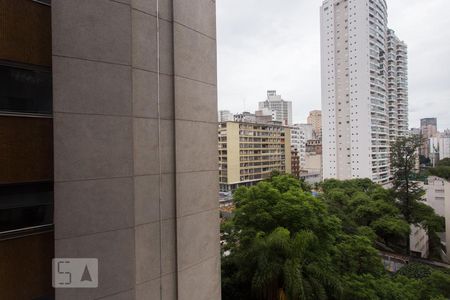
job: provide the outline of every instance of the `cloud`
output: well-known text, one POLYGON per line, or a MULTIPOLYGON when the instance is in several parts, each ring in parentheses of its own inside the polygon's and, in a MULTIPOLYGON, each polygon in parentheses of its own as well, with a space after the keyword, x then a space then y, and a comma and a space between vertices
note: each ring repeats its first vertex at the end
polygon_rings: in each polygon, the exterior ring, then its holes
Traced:
MULTIPOLYGON (((265 99, 266 90, 275 89, 287 100, 293 101, 293 117, 295 122, 304 122, 310 110, 321 108, 320 81, 320 31, 319 8, 322 0, 217 0, 218 56, 218 80, 219 108, 239 112, 244 110, 256 110, 258 101, 265 99)), ((440 129, 450 128, 450 119, 447 111, 450 99, 450 22, 447 14, 450 9, 450 0, 388 0, 389 26, 408 44, 409 58, 410 127, 418 127, 420 118, 437 116, 440 129)))

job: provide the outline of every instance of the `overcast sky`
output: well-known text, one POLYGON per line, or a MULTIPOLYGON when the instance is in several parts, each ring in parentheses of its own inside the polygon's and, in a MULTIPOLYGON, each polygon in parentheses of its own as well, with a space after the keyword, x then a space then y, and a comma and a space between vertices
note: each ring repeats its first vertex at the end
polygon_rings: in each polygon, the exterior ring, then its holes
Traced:
MULTIPOLYGON (((254 111, 257 107, 257 102, 264 100, 268 89, 276 89, 285 99, 293 102, 293 122, 305 122, 309 111, 321 108, 320 91, 320 23, 319 10, 322 0, 216 0, 217 6, 218 54, 218 77, 219 109, 228 110, 233 112, 254 111)), ((439 129, 450 128, 450 16, 450 0, 388 0, 389 27, 395 30, 398 36, 408 44, 409 58, 409 85, 410 127, 418 127, 420 118, 437 116, 439 129)))

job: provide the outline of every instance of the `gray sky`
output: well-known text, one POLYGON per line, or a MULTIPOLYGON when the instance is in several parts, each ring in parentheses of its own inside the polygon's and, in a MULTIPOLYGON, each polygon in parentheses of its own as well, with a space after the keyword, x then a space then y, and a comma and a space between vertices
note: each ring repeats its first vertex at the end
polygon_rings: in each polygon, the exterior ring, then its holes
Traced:
MULTIPOLYGON (((321 109, 320 90, 320 31, 319 8, 323 0, 217 0, 219 109, 230 110, 235 113, 245 110, 254 111, 257 107, 257 102, 264 100, 268 89, 276 89, 285 99, 293 102, 293 122, 305 122, 309 110, 321 109)), ((450 128, 450 16, 450 0, 388 0, 389 26, 408 44, 409 58, 409 85, 410 127, 418 127, 420 118, 437 116, 439 129, 450 128)))

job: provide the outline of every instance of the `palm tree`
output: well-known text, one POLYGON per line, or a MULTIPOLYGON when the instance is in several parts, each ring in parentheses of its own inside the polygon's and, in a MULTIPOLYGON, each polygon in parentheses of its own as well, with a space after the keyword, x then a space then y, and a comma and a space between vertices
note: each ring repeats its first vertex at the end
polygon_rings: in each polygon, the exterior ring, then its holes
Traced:
POLYGON ((278 228, 267 236, 259 235, 248 253, 248 259, 254 260, 255 268, 254 275, 252 281, 252 289, 256 299, 267 300, 277 300, 281 299, 290 300, 328 299, 328 295, 339 295, 341 290, 340 284, 330 269, 326 257, 320 257, 325 254, 320 249, 321 246, 316 236, 310 231, 301 231, 291 238, 290 233, 287 229, 282 228, 278 228))

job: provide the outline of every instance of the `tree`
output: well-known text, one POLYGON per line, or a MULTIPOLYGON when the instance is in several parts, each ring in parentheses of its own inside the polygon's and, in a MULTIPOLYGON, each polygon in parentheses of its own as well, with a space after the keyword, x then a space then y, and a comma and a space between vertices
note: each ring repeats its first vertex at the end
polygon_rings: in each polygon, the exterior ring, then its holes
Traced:
MULTIPOLYGON (((411 180, 411 175, 417 171, 416 167, 417 159, 417 152, 419 148, 423 143, 422 138, 418 136, 414 136, 410 137, 401 137, 396 141, 391 144, 391 167, 393 174, 393 186, 392 190, 396 198, 398 206, 405 220, 409 224, 416 224, 421 221, 414 218, 414 209, 422 198, 425 192, 420 186, 418 182, 411 180)), ((406 253, 410 255, 410 246, 409 231, 405 237, 406 243, 406 253)))
POLYGON ((248 188, 240 188, 234 194, 236 209, 233 219, 223 224, 221 229, 223 242, 222 272, 223 284, 223 299, 281 299, 328 299, 340 293, 340 281, 333 262, 336 240, 340 230, 340 220, 329 214, 324 203, 303 190, 299 181, 287 176, 274 176, 271 180, 259 183, 255 186, 248 188))
MULTIPOLYGON (((391 192, 368 180, 328 181, 321 184, 322 195, 315 197, 297 180, 281 174, 250 188, 240 188, 233 194, 236 207, 235 216, 221 225, 222 251, 222 300, 270 300, 355 299, 442 300, 448 294, 449 275, 444 272, 434 274, 435 270, 425 277, 408 277, 409 272, 397 276, 389 275, 384 269, 378 252, 374 246, 379 245, 380 241, 403 246, 410 228, 391 192)), ((439 228, 441 220, 434 219, 431 211, 418 201, 412 212, 413 220, 419 220, 430 228, 439 228)))

